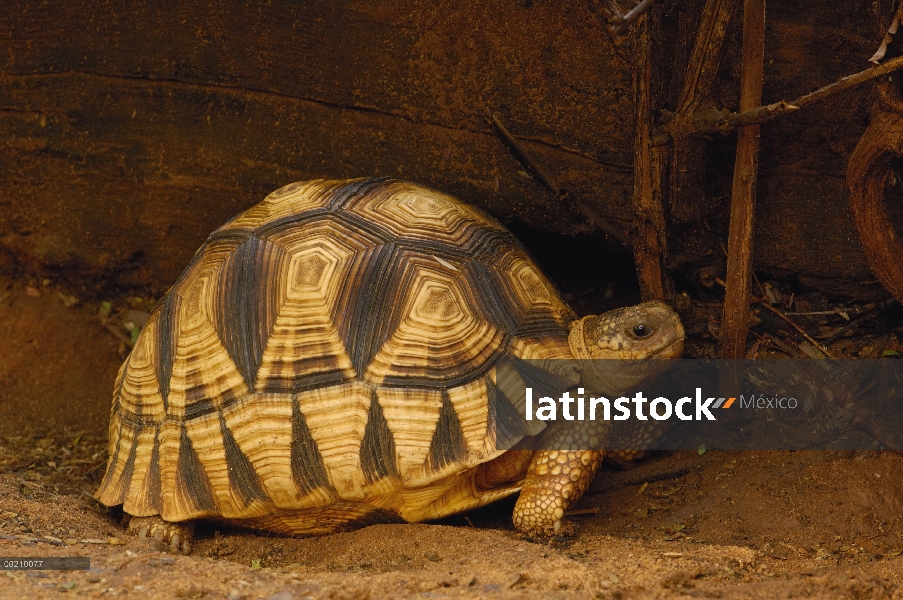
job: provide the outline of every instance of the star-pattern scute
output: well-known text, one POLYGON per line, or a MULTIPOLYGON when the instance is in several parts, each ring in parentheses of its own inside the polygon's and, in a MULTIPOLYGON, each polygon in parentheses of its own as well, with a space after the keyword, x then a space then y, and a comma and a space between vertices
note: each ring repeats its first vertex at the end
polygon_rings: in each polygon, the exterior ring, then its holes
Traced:
POLYGON ((412 256, 399 267, 404 272, 395 291, 393 318, 387 322, 384 339, 369 364, 364 376, 368 383, 375 385, 387 380, 410 378, 438 381, 446 380, 478 370, 503 347, 505 332, 496 325, 486 320, 475 297, 462 281, 460 272, 451 272, 439 264, 433 264, 421 257, 412 256))
POLYGON ((268 233, 265 239, 280 248, 289 257, 282 272, 276 274, 274 309, 276 313, 257 376, 260 387, 268 391, 298 391, 306 386, 305 380, 317 377, 315 385, 330 385, 352 380, 356 374, 346 346, 340 322, 353 301, 353 282, 359 281, 370 260, 371 252, 383 244, 383 240, 367 232, 358 230, 338 219, 325 218, 299 227, 288 227, 268 233))
POLYGON ((371 222, 378 223, 398 237, 407 240, 442 244, 468 253, 483 241, 487 233, 504 231, 503 227, 496 221, 475 208, 465 205, 450 196, 402 182, 395 182, 388 185, 380 192, 354 198, 343 206, 342 210, 359 216, 371 222))

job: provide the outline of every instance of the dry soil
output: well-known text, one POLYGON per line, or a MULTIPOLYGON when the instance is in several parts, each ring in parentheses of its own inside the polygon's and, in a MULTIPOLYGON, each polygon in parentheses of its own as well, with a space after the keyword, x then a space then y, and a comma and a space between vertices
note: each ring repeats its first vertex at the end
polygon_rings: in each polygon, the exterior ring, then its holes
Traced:
POLYGON ((652 455, 626 471, 605 467, 597 476, 592 492, 579 501, 576 538, 544 545, 520 538, 509 525, 513 500, 431 524, 373 526, 358 531, 317 538, 291 539, 201 526, 192 556, 174 555, 150 542, 129 537, 120 524, 121 514, 98 505, 92 498, 106 461, 106 425, 112 381, 125 350, 123 336, 101 325, 99 301, 72 302, 72 293, 41 281, 0 280, 0 556, 88 556, 91 571, 0 571, 0 598, 51 598, 78 595, 93 597, 266 599, 444 597, 471 598, 903 598, 903 457, 893 453, 763 452, 693 452, 652 455))

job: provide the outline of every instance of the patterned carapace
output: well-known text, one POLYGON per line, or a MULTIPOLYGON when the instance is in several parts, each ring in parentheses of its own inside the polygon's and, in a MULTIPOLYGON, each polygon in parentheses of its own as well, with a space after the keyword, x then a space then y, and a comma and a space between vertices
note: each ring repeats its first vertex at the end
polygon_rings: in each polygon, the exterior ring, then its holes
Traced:
POLYGON ((384 179, 317 181, 286 185, 212 234, 151 316, 116 379, 110 431, 110 461, 97 498, 136 516, 160 515, 169 522, 205 517, 244 520, 247 525, 292 533, 324 533, 377 514, 417 521, 477 506, 516 491, 514 487, 477 493, 460 475, 501 454, 501 445, 539 432, 516 412, 510 390, 523 390, 532 375, 525 359, 573 358, 568 346, 568 324, 575 317, 515 238, 491 217, 450 197, 412 184, 384 179))

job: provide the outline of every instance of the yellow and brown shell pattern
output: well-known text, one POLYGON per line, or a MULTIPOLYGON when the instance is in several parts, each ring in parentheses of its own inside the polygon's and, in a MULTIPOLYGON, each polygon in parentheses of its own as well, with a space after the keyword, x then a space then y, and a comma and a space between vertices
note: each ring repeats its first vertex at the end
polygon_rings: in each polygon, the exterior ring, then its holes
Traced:
POLYGON ((513 398, 536 374, 525 360, 569 358, 568 325, 574 316, 516 239, 495 220, 449 196, 408 183, 384 179, 300 182, 283 187, 212 234, 153 313, 118 375, 113 398, 108 468, 97 496, 105 505, 121 505, 132 516, 159 515, 169 522, 200 518, 239 520, 246 526, 292 534, 326 533, 381 520, 421 521, 473 508, 518 489, 480 490, 474 482, 475 469, 524 436, 539 433, 524 421, 513 398))

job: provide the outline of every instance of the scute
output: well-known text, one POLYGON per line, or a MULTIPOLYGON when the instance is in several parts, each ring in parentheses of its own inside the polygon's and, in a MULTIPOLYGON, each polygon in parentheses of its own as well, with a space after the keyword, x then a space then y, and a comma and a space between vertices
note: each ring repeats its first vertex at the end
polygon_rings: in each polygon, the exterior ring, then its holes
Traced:
POLYGON ((430 385, 463 377, 471 379, 480 372, 502 348, 506 332, 486 318, 492 318, 481 306, 481 299, 472 293, 466 281, 467 266, 460 264, 458 269, 452 269, 435 261, 432 256, 406 252, 394 272, 403 276, 393 278, 394 286, 386 306, 392 309, 377 337, 379 350, 369 359, 365 379, 374 385, 386 381, 398 386, 404 380, 422 385, 430 385))
POLYGON ((360 217, 367 221, 379 224, 397 237, 418 242, 438 243, 469 253, 489 232, 505 232, 498 222, 474 208, 463 204, 452 197, 405 182, 392 182, 386 184, 383 189, 367 195, 353 197, 341 208, 345 211, 360 217))
POLYGON ((163 398, 157 387, 156 355, 157 339, 159 335, 159 313, 152 318, 148 319, 138 340, 124 365, 124 373, 129 375, 121 377, 117 397, 122 411, 127 415, 136 417, 140 416, 143 420, 157 423, 165 419, 166 409, 163 398))
POLYGON ((303 214, 314 209, 327 207, 335 198, 337 191, 344 187, 347 182, 308 181, 310 182, 296 182, 282 187, 269 194, 264 201, 241 214, 223 226, 220 230, 255 229, 265 224, 285 218, 303 214))
POLYGON ((526 376, 516 369, 516 360, 571 358, 567 344, 568 324, 574 317, 516 239, 491 217, 446 195, 400 181, 370 180, 302 182, 281 188, 213 233, 150 318, 123 369, 114 395, 109 464, 97 498, 139 517, 157 514, 170 521, 209 517, 232 519, 277 531, 323 533, 377 520, 421 520, 475 507, 516 491, 517 487, 479 491, 472 480, 477 466, 501 454, 497 442, 509 444, 541 430, 542 424, 527 424, 515 408, 526 376))
POLYGON ((289 258, 275 278, 279 283, 273 290, 276 313, 257 377, 260 388, 269 391, 296 391, 312 385, 320 386, 352 380, 356 375, 348 350, 348 319, 357 300, 351 292, 356 282, 363 278, 373 260, 374 251, 383 241, 335 219, 325 217, 321 220, 270 232, 266 239, 280 248, 289 258), (305 381, 313 377, 316 381, 305 381))

